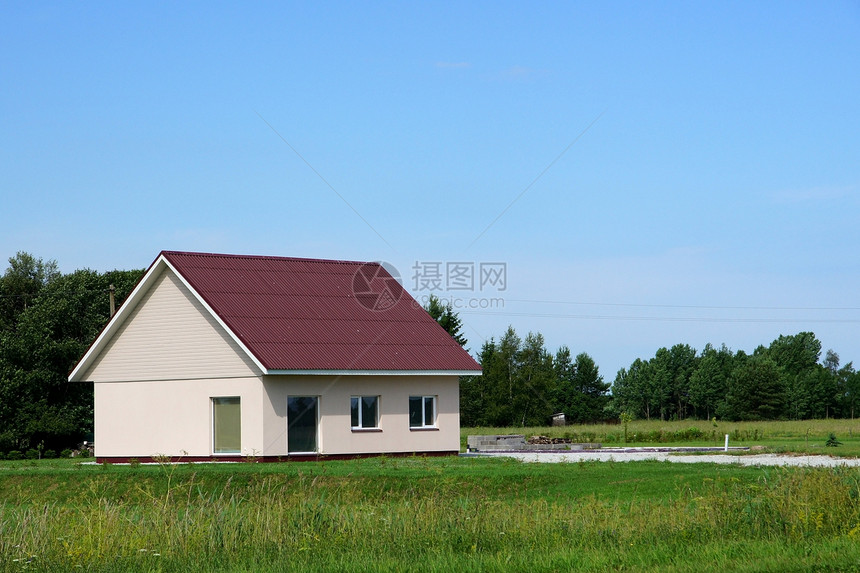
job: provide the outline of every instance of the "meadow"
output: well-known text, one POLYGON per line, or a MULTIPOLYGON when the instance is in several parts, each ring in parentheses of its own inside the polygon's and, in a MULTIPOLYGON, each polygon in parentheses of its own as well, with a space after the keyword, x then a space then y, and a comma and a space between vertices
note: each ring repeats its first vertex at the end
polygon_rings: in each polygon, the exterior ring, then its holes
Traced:
POLYGON ((741 467, 737 465, 598 462, 535 464, 483 457, 407 458, 382 457, 362 460, 296 463, 95 465, 68 459, 0 461, 0 571, 546 571, 860 571, 860 469, 741 467))

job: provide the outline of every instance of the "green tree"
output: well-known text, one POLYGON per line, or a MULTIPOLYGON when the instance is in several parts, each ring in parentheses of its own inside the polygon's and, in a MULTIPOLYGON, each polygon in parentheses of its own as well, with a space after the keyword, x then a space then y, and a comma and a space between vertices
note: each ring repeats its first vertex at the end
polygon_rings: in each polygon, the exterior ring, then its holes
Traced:
POLYGON ((690 403, 694 406, 696 415, 710 420, 724 399, 727 388, 727 380, 732 370, 733 358, 732 352, 724 345, 718 350, 709 344, 703 349, 696 368, 690 376, 689 391, 690 403))
POLYGON ((633 416, 648 419, 657 412, 654 397, 656 393, 653 387, 653 377, 650 371, 652 367, 650 363, 637 358, 628 368, 619 370, 612 387, 612 409, 617 412, 626 412, 633 416))
POLYGON ((847 413, 851 419, 855 419, 855 410, 860 403, 860 371, 855 371, 851 362, 844 367, 840 369, 840 378, 842 381, 843 390, 847 413))
POLYGON ((18 316, 15 331, 4 331, 0 338, 0 448, 25 449, 43 441, 48 449, 61 449, 73 444, 92 431, 93 417, 92 386, 84 383, 71 384, 67 380, 68 373, 78 361, 109 319, 108 289, 110 284, 116 285, 117 300, 122 301, 142 275, 142 271, 115 271, 102 274, 87 269, 54 277, 41 288, 38 295, 18 316))
POLYGON ((513 397, 514 411, 516 415, 515 424, 522 426, 536 426, 548 424, 553 413, 553 405, 550 399, 554 393, 555 379, 552 364, 552 357, 545 348, 543 334, 529 332, 517 357, 516 390, 513 397))
POLYGON ((56 260, 45 261, 21 250, 15 256, 8 259, 9 266, 0 279, 0 331, 14 329, 21 313, 33 304, 36 297, 44 286, 59 277, 56 260))
POLYGON ((692 374, 698 367, 698 359, 696 350, 687 344, 676 344, 670 350, 672 374, 672 392, 674 404, 678 420, 687 418, 690 404, 690 381, 692 374))
POLYGON ((425 309, 454 339, 459 344, 464 347, 467 343, 467 339, 462 332, 462 321, 457 312, 455 312, 451 303, 445 304, 435 295, 431 294, 425 307, 425 309))
POLYGON ((552 400, 554 413, 563 412, 568 418, 573 410, 573 405, 576 399, 574 383, 575 367, 570 350, 567 346, 562 346, 557 351, 553 361, 553 369, 556 382, 552 400))
POLYGON ((610 384, 605 382, 599 372, 599 368, 591 357, 587 353, 583 352, 576 356, 574 368, 573 384, 572 384, 576 399, 571 403, 569 411, 565 411, 567 419, 575 423, 595 422, 603 417, 604 410, 609 401, 608 392, 610 384))
POLYGON ((726 399, 717 412, 719 417, 731 420, 768 420, 778 418, 782 412, 784 397, 781 385, 780 368, 774 360, 765 355, 755 355, 748 358, 742 357, 729 379, 726 399))
POLYGON ((802 332, 795 335, 781 335, 766 349, 766 354, 775 361, 780 370, 781 384, 784 389, 786 416, 795 419, 810 418, 816 412, 823 413, 826 408, 826 391, 819 388, 821 382, 817 370, 819 357, 821 353, 821 343, 812 332, 802 332))

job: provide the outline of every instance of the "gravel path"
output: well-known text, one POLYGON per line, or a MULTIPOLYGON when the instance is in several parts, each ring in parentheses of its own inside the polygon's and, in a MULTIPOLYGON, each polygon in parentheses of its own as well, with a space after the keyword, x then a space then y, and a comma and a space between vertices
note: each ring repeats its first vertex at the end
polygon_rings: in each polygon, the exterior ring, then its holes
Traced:
POLYGON ((822 455, 801 455, 795 456, 780 454, 759 454, 738 456, 725 454, 683 455, 667 452, 610 452, 590 451, 588 452, 516 452, 482 453, 472 455, 510 457, 525 462, 556 463, 571 463, 583 461, 608 461, 623 462, 653 460, 677 463, 710 463, 733 464, 748 466, 796 466, 827 467, 843 466, 860 467, 860 458, 839 458, 822 455))

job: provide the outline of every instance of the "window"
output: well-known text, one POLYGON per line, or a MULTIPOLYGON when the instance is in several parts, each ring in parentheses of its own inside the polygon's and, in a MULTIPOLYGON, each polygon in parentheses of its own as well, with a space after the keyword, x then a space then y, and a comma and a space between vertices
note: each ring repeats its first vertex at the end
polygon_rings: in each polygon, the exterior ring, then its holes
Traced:
POLYGON ((378 428, 379 412, 379 396, 353 396, 351 399, 351 425, 353 429, 374 429, 378 428))
POLYGON ((239 397, 224 397, 222 398, 212 398, 213 418, 213 453, 218 454, 228 454, 241 453, 241 410, 239 397))
POLYGON ((435 428, 436 420, 436 396, 410 396, 409 401, 409 422, 410 428, 435 428))
POLYGON ((319 403, 319 398, 314 396, 288 396, 287 403, 287 439, 288 453, 313 453, 318 451, 319 403))

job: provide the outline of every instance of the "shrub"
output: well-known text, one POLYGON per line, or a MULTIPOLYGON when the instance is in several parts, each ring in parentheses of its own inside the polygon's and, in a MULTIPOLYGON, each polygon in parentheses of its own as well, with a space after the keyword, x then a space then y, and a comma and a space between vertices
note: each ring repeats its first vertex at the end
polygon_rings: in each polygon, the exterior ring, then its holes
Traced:
POLYGON ((19 460, 23 458, 23 457, 22 453, 18 450, 10 450, 7 455, 7 459, 12 460, 19 460))
POLYGON ((31 448, 25 452, 25 458, 30 460, 39 459, 39 451, 35 449, 31 448))
POLYGON ((43 458, 50 459, 56 458, 58 456, 57 455, 56 451, 52 449, 48 449, 43 452, 43 458))
POLYGON ((0 460, 4 460, 6 459, 6 455, 5 452, 0 451, 0 460))
POLYGON ((72 455, 72 450, 67 448, 63 449, 60 453, 60 457, 63 458, 70 458, 72 455))

